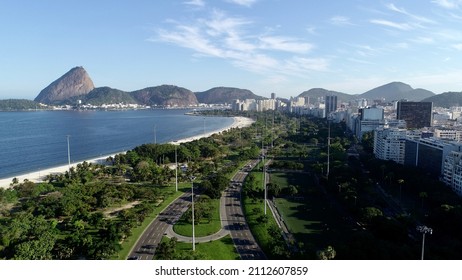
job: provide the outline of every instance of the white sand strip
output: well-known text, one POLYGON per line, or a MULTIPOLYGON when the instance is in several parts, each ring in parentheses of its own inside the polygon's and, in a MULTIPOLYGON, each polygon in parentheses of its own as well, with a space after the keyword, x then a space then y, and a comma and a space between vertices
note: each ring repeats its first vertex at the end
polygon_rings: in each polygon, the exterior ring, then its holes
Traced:
MULTIPOLYGON (((69 164, 59 166, 41 170, 7 178, 0 179, 0 188, 8 188, 12 182, 14 178, 17 178, 19 182, 23 182, 25 178, 26 179, 33 182, 42 182, 47 175, 57 173, 63 173, 69 170, 69 164)), ((251 125, 254 121, 252 119, 243 117, 234 117, 234 122, 229 126, 222 129, 204 134, 182 139, 169 143, 175 144, 188 142, 213 135, 213 134, 222 132, 227 130, 231 128, 238 128, 247 127, 251 125)), ((95 163, 104 164, 106 159, 111 156, 114 157, 116 154, 125 153, 125 151, 123 152, 117 153, 99 157, 86 160, 84 160, 90 163, 95 163)), ((71 167, 75 168, 78 164, 84 162, 82 161, 74 163, 71 163, 71 167)))
POLYGON ((250 118, 242 117, 233 117, 234 121, 233 122, 230 126, 214 131, 203 134, 198 135, 170 142, 169 143, 173 144, 177 144, 189 142, 203 138, 208 137, 209 137, 214 134, 223 132, 229 130, 227 129, 236 128, 241 128, 250 126, 251 124, 255 122, 255 121, 250 118))
MULTIPOLYGON (((47 175, 52 174, 59 173, 63 173, 69 170, 69 165, 68 164, 45 169, 20 175, 2 179, 0 179, 0 188, 8 188, 12 182, 14 178, 17 178, 20 183, 26 179, 33 182, 43 182, 43 181, 47 175)), ((105 164, 107 158, 111 156, 113 157, 117 154, 124 153, 126 152, 119 152, 121 153, 112 154, 91 159, 85 160, 86 162, 91 163, 105 164)), ((83 163, 84 161, 79 161, 81 162, 71 163, 70 167, 76 167, 79 163, 83 163)))

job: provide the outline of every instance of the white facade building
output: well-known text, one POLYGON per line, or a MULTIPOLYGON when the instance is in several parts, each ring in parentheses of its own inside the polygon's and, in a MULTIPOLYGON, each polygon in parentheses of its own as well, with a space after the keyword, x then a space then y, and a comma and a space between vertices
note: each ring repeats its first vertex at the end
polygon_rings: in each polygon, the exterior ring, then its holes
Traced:
POLYGON ((434 137, 435 137, 443 139, 452 140, 456 141, 461 142, 462 138, 462 131, 451 129, 435 129, 434 132, 434 137))
POLYGON ((404 164, 405 150, 406 129, 402 129, 394 127, 391 128, 379 127, 374 130, 374 153, 375 157, 384 160, 392 160, 400 164, 404 164))
POLYGON ((447 155, 444 161, 442 176, 441 180, 447 185, 451 187, 452 190, 460 196, 462 193, 462 153, 454 151, 447 155))

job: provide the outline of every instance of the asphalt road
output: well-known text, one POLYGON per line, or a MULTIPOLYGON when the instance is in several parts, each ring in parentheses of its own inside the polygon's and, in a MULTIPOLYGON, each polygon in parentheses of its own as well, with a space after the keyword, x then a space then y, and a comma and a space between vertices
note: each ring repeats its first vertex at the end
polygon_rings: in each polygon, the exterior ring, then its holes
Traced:
MULTIPOLYGON (((241 190, 243 181, 248 174, 246 171, 238 171, 232 179, 233 184, 222 194, 225 198, 224 205, 221 205, 223 211, 226 213, 224 227, 230 231, 230 235, 242 260, 261 260, 267 258, 255 240, 249 228, 244 215, 241 200, 241 190)), ((251 167, 252 168, 260 161, 256 160, 250 163, 251 167)))
POLYGON ((169 226, 170 225, 176 223, 188 208, 191 202, 191 192, 186 192, 168 206, 158 216, 147 228, 132 249, 128 259, 152 260, 156 249, 162 238, 165 234, 169 226))
MULTIPOLYGON (((222 238, 228 231, 242 260, 254 260, 267 259, 251 233, 244 216, 241 201, 241 191, 242 183, 248 174, 246 171, 254 167, 260 160, 249 161, 249 166, 240 171, 235 174, 229 187, 223 192, 220 205, 220 214, 222 225, 222 230, 211 236, 196 238, 196 242, 205 242, 222 238)), ((172 225, 176 223, 187 210, 191 202, 191 192, 186 192, 168 206, 148 227, 132 249, 128 259, 152 260, 154 256, 155 251, 163 236, 172 233, 172 225)), ((190 242, 191 237, 179 237, 178 240, 183 241, 190 242)))

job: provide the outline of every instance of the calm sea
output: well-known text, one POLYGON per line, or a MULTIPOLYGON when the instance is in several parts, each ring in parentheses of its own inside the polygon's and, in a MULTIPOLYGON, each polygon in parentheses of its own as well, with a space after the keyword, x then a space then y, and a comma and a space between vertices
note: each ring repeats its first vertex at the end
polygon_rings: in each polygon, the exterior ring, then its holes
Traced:
POLYGON ((145 143, 164 143, 218 130, 232 124, 233 118, 217 117, 204 117, 184 115, 191 110, 180 109, 164 110, 109 111, 48 111, 26 112, 0 112, 0 178, 5 178, 60 165, 67 164, 67 135, 69 135, 71 162, 75 162, 128 150, 145 143))

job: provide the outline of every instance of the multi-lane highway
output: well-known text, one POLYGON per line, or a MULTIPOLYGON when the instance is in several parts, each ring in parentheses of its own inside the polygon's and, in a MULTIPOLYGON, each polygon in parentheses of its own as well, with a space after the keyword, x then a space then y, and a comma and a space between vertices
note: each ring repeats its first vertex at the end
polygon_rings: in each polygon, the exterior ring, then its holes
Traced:
POLYGON ((154 254, 157 247, 169 226, 177 222, 190 205, 191 199, 191 192, 186 192, 169 205, 159 215, 147 228, 132 249, 128 259, 137 259, 148 260, 153 259, 154 254))
MULTIPOLYGON (((232 180, 229 187, 223 192, 220 205, 220 214, 222 225, 222 230, 211 236, 196 238, 196 242, 207 242, 221 238, 229 233, 234 243, 236 248, 242 259, 266 259, 265 255, 256 242, 248 226, 244 216, 241 201, 241 192, 242 184, 249 171, 260 161, 255 160, 248 163, 244 169, 236 173, 232 180)), ((139 239, 129 255, 129 259, 135 259, 148 260, 153 259, 155 251, 163 236, 168 234, 171 236, 173 232, 172 227, 188 209, 191 202, 191 193, 187 192, 182 195, 172 203, 163 211, 159 215, 148 227, 139 239)), ((178 237, 179 241, 191 242, 191 237, 178 237)))
MULTIPOLYGON (((244 215, 241 200, 241 191, 243 182, 248 173, 244 171, 239 171, 233 178, 230 187, 222 194, 225 198, 225 205, 222 205, 222 209, 220 210, 226 213, 225 227, 230 231, 230 235, 241 258, 245 260, 248 259, 255 260, 266 259, 266 257, 254 238, 249 228, 244 215)), ((249 170, 255 166, 259 161, 252 161, 250 164, 249 170)))

